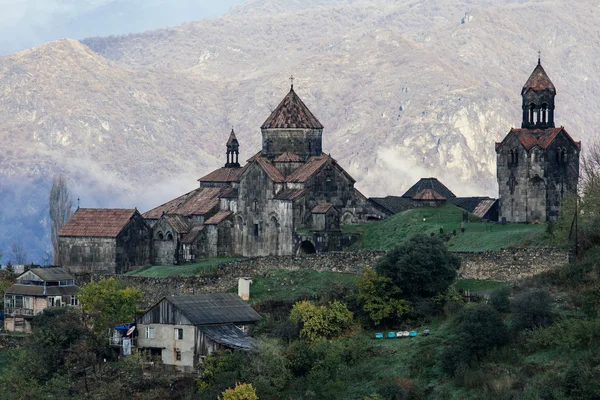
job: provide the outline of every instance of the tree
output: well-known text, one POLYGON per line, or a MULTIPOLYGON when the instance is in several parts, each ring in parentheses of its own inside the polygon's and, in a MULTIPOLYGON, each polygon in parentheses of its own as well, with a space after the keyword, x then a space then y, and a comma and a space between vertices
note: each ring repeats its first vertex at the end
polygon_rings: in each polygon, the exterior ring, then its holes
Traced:
POLYGON ((491 294, 489 302, 491 306, 495 308, 498 312, 503 313, 510 312, 510 301, 509 297, 510 293, 510 289, 506 286, 494 290, 491 294))
POLYGON ((242 384, 236 383, 235 388, 231 388, 226 390, 222 393, 222 398, 220 395, 218 400, 258 400, 255 389, 251 384, 247 384, 243 383, 242 384))
POLYGON ((352 323, 353 317, 353 313, 342 303, 337 300, 326 306, 320 306, 308 301, 301 301, 294 304, 289 317, 291 321, 301 325, 300 336, 312 341, 314 341, 325 338, 331 338, 337 336, 352 323))
POLYGON ((460 265, 460 259, 446 249, 445 245, 439 238, 418 234, 406 240, 386 254, 377 264, 375 269, 378 274, 391 278, 392 282, 399 287, 403 294, 409 298, 420 297, 432 297, 446 290, 453 283, 460 265))
POLYGON ((109 278, 104 278, 97 282, 90 282, 84 285, 78 294, 79 301, 83 310, 91 319, 94 331, 98 333, 104 333, 106 329, 117 324, 132 321, 138 309, 138 305, 142 295, 141 291, 135 288, 129 288, 123 282, 111 277, 109 278))
POLYGON ((379 275, 371 269, 367 268, 362 276, 358 280, 357 284, 358 288, 356 299, 360 307, 368 316, 374 325, 379 325, 382 321, 390 319, 396 320, 411 310, 409 303, 405 300, 401 298, 402 292, 397 286, 393 284, 391 278, 379 275))
POLYGON ((544 289, 534 289, 517 295, 511 304, 512 320, 513 328, 517 331, 549 326, 554 321, 554 314, 552 308, 552 299, 549 292, 544 289))
POLYGON ((18 265, 24 265, 27 261, 27 253, 25 249, 24 248, 22 241, 18 240, 20 241, 13 242, 11 246, 11 256, 13 261, 18 265))
POLYGON ((62 228, 68 221, 72 214, 72 201, 68 189, 67 182, 63 175, 59 175, 53 179, 49 197, 49 212, 51 228, 51 238, 53 249, 53 265, 60 265, 59 250, 59 246, 58 234, 62 228))

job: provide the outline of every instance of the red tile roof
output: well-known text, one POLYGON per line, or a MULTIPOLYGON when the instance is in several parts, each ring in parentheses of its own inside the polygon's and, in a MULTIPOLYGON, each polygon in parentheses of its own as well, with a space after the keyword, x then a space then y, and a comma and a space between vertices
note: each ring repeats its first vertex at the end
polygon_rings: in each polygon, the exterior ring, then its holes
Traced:
POLYGON ((281 183, 285 181, 285 179, 281 173, 267 158, 262 157, 258 157, 254 159, 261 167, 273 182, 281 183))
POLYGON ((304 194, 305 190, 303 189, 285 189, 272 198, 275 200, 293 201, 299 198, 304 194))
POLYGON ((159 219, 163 213, 170 214, 176 214, 185 216, 194 215, 202 215, 208 213, 219 204, 218 195, 224 191, 229 189, 228 187, 224 188, 218 187, 208 187, 196 189, 179 197, 153 209, 143 214, 144 218, 151 219, 159 219))
POLYGON ((201 232, 204 228, 204 224, 200 226, 195 226, 191 229, 189 233, 188 233, 182 238, 181 242, 184 244, 189 244, 193 243, 197 239, 201 232))
POLYGON ((321 204, 317 204, 311 211, 311 213, 318 214, 323 214, 327 213, 330 209, 334 207, 331 203, 319 203, 321 204))
POLYGON ((198 179, 199 182, 215 182, 222 183, 237 182, 242 173, 244 172, 246 167, 240 168, 227 168, 223 167, 225 168, 220 168, 198 179))
POLYGON ((416 195, 411 198, 414 200, 446 200, 446 198, 433 189, 421 189, 416 195))
POLYGON ((177 233, 181 234, 185 234, 189 232, 191 227, 188 220, 184 217, 180 215, 165 215, 165 219, 169 224, 177 233))
POLYGON ((543 68, 539 62, 538 64, 528 79, 524 86, 522 90, 522 95, 531 90, 537 91, 546 90, 544 89, 550 90, 551 93, 556 94, 556 90, 553 84, 543 68))
POLYGON ((281 155, 274 159, 274 162, 301 162, 303 161, 301 157, 293 153, 287 152, 285 152, 281 154, 281 155))
POLYGON ((564 128, 560 127, 561 128, 535 129, 512 128, 509 133, 502 142, 496 144, 496 150, 497 152, 511 135, 515 135, 527 151, 536 146, 536 145, 545 150, 556 138, 561 132, 566 136, 568 140, 572 142, 578 149, 581 149, 581 142, 575 142, 564 128))
POLYGON ((137 212, 135 209, 108 209, 86 208, 79 208, 71 217, 65 226, 59 231, 59 236, 90 237, 104 237, 115 238, 121 232, 137 212))
POLYGON ((213 215, 212 217, 205 221, 204 225, 217 225, 224 221, 226 218, 233 214, 232 212, 228 211, 220 211, 213 215))
POLYGON ((261 127, 261 129, 294 128, 323 129, 322 125, 294 91, 293 86, 290 91, 277 107, 266 120, 261 127))
POLYGON ((329 157, 323 153, 322 155, 309 157, 307 161, 301 166, 293 172, 286 178, 287 182, 304 182, 320 169, 324 164, 328 161, 329 157))

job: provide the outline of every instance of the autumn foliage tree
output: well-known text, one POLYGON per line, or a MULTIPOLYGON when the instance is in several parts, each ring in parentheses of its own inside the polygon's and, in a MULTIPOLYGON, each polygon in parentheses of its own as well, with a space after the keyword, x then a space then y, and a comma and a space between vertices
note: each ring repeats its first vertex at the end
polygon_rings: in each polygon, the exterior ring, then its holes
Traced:
POLYGON ((224 391, 218 400, 258 400, 255 389, 251 384, 241 383, 236 383, 235 388, 230 388, 224 391))
POLYGON ((290 314, 290 320, 301 325, 300 336, 314 342, 319 339, 336 337, 340 335, 346 328, 350 326, 353 320, 353 313, 349 311, 346 305, 336 300, 326 305, 318 305, 308 301, 302 301, 298 302, 294 305, 290 314))
POLYGON ((356 295, 356 299, 363 312, 365 312, 373 324, 377 326, 383 321, 388 320, 397 320, 405 314, 409 312, 411 308, 408 302, 402 298, 402 291, 393 283, 391 278, 379 275, 371 269, 367 268, 364 273, 357 281, 358 291, 356 295))

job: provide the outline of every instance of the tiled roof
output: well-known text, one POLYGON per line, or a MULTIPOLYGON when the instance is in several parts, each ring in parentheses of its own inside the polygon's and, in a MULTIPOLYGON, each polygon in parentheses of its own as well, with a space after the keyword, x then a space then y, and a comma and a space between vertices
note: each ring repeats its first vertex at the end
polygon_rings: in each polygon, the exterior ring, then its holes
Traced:
POLYGON ((522 95, 531 90, 535 91, 546 90, 544 89, 550 90, 551 93, 556 94, 556 90, 553 84, 543 68, 538 61, 538 64, 528 79, 524 86, 522 90, 522 95))
POLYGON ((218 195, 227 188, 215 187, 207 187, 196 189, 153 209, 143 214, 144 218, 149 219, 159 219, 163 213, 170 214, 176 214, 185 216, 194 215, 202 215, 208 213, 219 205, 218 195))
POLYGON ((303 161, 301 157, 293 153, 287 152, 285 152, 281 154, 281 155, 274 159, 274 162, 301 162, 303 161))
POLYGON ((275 200, 280 200, 291 201, 295 200, 299 198, 304 194, 305 190, 303 189, 285 189, 272 198, 275 200))
POLYGON ((188 233, 182 238, 181 242, 184 244, 190 244, 196 241, 201 232, 204 228, 204 224, 199 226, 195 226, 191 229, 189 233, 188 233))
POLYGON ((69 280, 73 280, 74 278, 73 276, 65 271, 59 267, 51 267, 47 268, 33 268, 23 274, 30 272, 34 274, 42 280, 48 282, 69 280))
POLYGON ((490 210, 498 201, 497 199, 484 199, 477 205, 478 206, 474 209, 473 214, 479 217, 484 218, 485 216, 490 210))
POLYGON ((328 203, 319 203, 321 204, 317 204, 311 211, 311 213, 316 214, 324 214, 328 212, 331 208, 335 208, 334 207, 332 204, 328 203))
POLYGON ((177 233, 181 234, 185 234, 189 232, 191 227, 187 219, 180 215, 172 214, 168 214, 164 216, 166 220, 169 224, 177 233))
POLYGON ((414 207, 414 204, 410 198, 406 198, 397 196, 388 196, 384 198, 370 198, 369 200, 377 206, 392 215, 412 208, 414 207))
POLYGON ((433 189, 426 188, 424 189, 419 190, 416 195, 411 198, 414 200, 446 200, 446 198, 433 189))
POLYGON ((27 285, 15 284, 9 288, 4 292, 7 294, 16 294, 36 296, 61 296, 74 295, 78 293, 80 289, 78 286, 49 286, 27 285))
POLYGON ((221 198, 237 198, 238 196, 238 190, 230 187, 226 188, 225 187, 221 193, 220 193, 218 197, 221 198))
POLYGON ((59 231, 59 236, 92 237, 116 237, 123 229, 137 211, 134 209, 109 209, 79 208, 71 217, 65 226, 59 231))
POLYGON ((510 136, 512 134, 516 136, 527 151, 536 146, 536 145, 545 150, 556 138, 561 132, 566 136, 568 140, 572 142, 578 149, 581 149, 581 142, 575 142, 562 126, 558 128, 535 129, 512 128, 509 133, 502 142, 496 144, 496 151, 498 151, 510 136))
POLYGON ((322 125, 302 101, 292 88, 290 91, 262 125, 261 129, 295 128, 323 129, 322 125))
POLYGON ((216 170, 198 179, 199 182, 217 182, 222 183, 237 182, 242 173, 244 172, 246 167, 240 168, 227 168, 223 167, 216 170))
POLYGON ((240 298, 237 294, 231 293, 214 293, 189 296, 181 296, 165 297, 165 299, 173 304, 191 322, 195 325, 237 324, 256 322, 261 319, 260 315, 245 301, 240 298))
POLYGON ((232 215, 232 212, 228 211, 219 211, 214 215, 207 220, 206 220, 204 224, 207 225, 217 225, 224 221, 225 219, 231 215, 232 215))
POLYGON ((448 199, 456 197, 451 191, 436 178, 422 178, 405 193, 404 193, 402 197, 409 198, 414 198, 417 194, 419 192, 424 189, 432 189, 440 195, 446 199, 448 199))
POLYGON ((261 167, 273 182, 281 183, 285 181, 285 179, 279 170, 267 159, 263 157, 257 157, 255 160, 261 167))
POLYGON ((327 161, 329 158, 327 155, 323 154, 322 155, 309 157, 307 161, 303 165, 298 168, 287 177, 286 181, 295 183, 304 182, 320 169, 327 161))
POLYGON ((227 146, 231 145, 234 141, 237 142, 238 142, 235 134, 233 128, 230 134, 230 135, 226 144, 227 146))

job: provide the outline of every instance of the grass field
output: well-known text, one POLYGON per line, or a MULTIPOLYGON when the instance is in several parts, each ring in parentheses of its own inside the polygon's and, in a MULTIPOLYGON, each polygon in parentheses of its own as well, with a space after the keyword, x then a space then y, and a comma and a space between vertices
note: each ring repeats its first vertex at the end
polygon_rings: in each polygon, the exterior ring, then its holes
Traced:
POLYGON ((453 205, 446 205, 439 207, 424 207, 405 211, 382 221, 358 225, 346 225, 342 228, 344 233, 352 233, 360 235, 358 241, 351 246, 349 250, 368 249, 374 249, 389 250, 404 239, 415 234, 419 233, 440 235, 440 227, 445 234, 450 234, 456 229, 457 235, 448 240, 448 248, 454 251, 473 251, 478 252, 496 250, 513 246, 545 246, 545 225, 521 224, 512 224, 502 225, 490 223, 483 223, 475 216, 470 216, 470 221, 465 223, 465 233, 460 232, 463 210, 453 205))
POLYGON ((224 262, 240 260, 244 258, 238 257, 221 257, 217 258, 206 258, 192 264, 175 265, 167 266, 147 266, 127 273, 128 276, 153 277, 182 276, 191 276, 211 273, 217 270, 219 264, 224 262))
POLYGON ((326 289, 330 289, 333 284, 337 283, 341 283, 345 285, 350 285, 355 283, 358 277, 354 275, 329 272, 319 272, 312 270, 302 270, 292 271, 278 270, 269 272, 267 276, 258 275, 252 278, 253 282, 250 289, 250 302, 256 302, 268 299, 277 301, 282 300, 293 300, 303 297, 314 297, 326 289))

